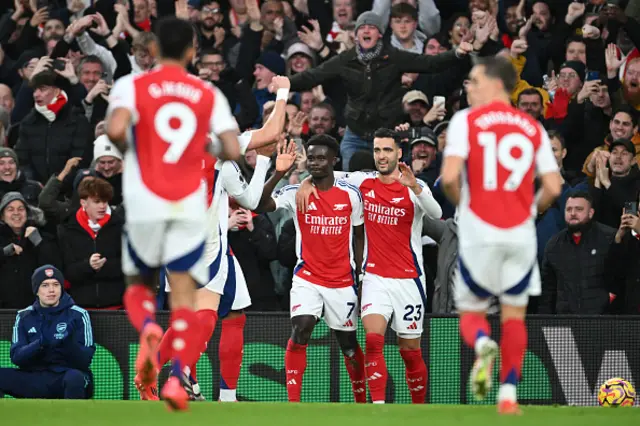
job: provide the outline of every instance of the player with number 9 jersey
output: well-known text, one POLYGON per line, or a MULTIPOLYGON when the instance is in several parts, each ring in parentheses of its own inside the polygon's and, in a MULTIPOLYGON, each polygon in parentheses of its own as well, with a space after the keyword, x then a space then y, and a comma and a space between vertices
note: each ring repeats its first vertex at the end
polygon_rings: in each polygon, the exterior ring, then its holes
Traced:
POLYGON ((222 153, 234 160, 240 156, 240 149, 237 137, 237 124, 222 93, 211 85, 189 74, 186 69, 197 53, 193 43, 195 34, 191 23, 174 17, 163 17, 155 26, 156 43, 152 46, 159 65, 147 73, 125 76, 118 80, 112 89, 107 117, 107 136, 126 154, 123 178, 123 198, 126 211, 126 224, 123 241, 122 267, 129 285, 124 296, 124 303, 131 322, 140 333, 140 346, 136 363, 136 385, 139 390, 149 389, 158 377, 157 353, 163 330, 155 321, 155 302, 151 290, 157 286, 157 272, 164 266, 171 275, 173 290, 170 295, 172 335, 169 339, 173 360, 171 377, 162 389, 162 396, 172 410, 186 410, 188 397, 183 387, 182 367, 192 365, 199 357, 203 343, 200 321, 194 310, 195 282, 206 283, 208 275, 203 255, 206 232, 206 186, 203 182, 202 166, 207 150, 214 152, 208 136, 211 131, 222 144, 222 153))

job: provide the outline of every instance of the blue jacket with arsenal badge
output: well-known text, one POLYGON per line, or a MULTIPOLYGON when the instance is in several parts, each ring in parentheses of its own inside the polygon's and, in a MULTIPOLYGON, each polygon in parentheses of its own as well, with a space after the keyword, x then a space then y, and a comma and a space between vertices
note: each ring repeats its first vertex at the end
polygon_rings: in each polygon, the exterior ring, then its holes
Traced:
POLYGON ((13 329, 10 356, 12 362, 22 370, 63 372, 69 369, 76 369, 90 374, 89 367, 96 349, 90 319, 87 311, 76 305, 74 300, 64 291, 57 307, 43 308, 37 299, 33 305, 18 312, 13 329))

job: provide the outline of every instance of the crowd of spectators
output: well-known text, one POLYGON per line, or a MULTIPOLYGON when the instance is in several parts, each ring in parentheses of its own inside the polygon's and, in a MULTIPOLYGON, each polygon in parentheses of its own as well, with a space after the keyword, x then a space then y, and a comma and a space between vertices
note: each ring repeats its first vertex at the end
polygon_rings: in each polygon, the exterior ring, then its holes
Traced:
MULTIPOLYGON (((640 93, 640 0, 242 0, 0 0, 0 308, 23 308, 33 302, 31 277, 38 265, 51 264, 63 271, 65 288, 79 306, 86 309, 121 309, 124 284, 120 263, 123 222, 122 187, 123 156, 104 134, 104 119, 113 82, 124 75, 142 73, 155 66, 152 51, 154 21, 171 13, 191 21, 196 29, 198 53, 189 72, 219 87, 228 99, 241 130, 259 128, 272 111, 275 96, 266 88, 274 75, 289 75, 292 93, 287 106, 287 135, 300 144, 315 134, 330 134, 340 141, 342 170, 373 170, 372 135, 379 126, 397 129, 405 140, 404 161, 427 183, 444 210, 442 221, 425 220, 423 244, 431 312, 455 313, 451 288, 456 271, 457 233, 455 210, 442 195, 438 179, 450 116, 467 106, 465 83, 475 56, 506 55, 517 69, 519 80, 511 98, 515 106, 541 122, 548 131, 564 181, 563 193, 556 203, 536 218, 543 293, 531 302, 530 313, 571 314, 640 314, 640 221, 637 211, 640 190, 638 114, 640 93)), ((231 205, 229 242, 245 273, 255 311, 288 310, 288 293, 295 261, 293 220, 281 212, 259 215, 231 205)), ((296 165, 280 184, 298 183, 307 176, 302 147, 296 165)), ((250 180, 256 153, 248 152, 240 166, 250 180)), ((164 285, 157 286, 161 304, 164 285)))

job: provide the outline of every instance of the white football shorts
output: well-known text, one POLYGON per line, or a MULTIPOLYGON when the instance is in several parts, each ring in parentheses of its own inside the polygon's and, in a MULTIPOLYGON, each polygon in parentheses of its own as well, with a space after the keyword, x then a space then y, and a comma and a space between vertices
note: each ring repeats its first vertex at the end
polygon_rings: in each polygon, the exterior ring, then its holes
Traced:
POLYGON ((363 279, 361 306, 361 316, 364 317, 371 314, 378 314, 384 316, 387 321, 391 320, 391 327, 399 337, 410 339, 419 338, 423 331, 423 325, 426 303, 425 281, 424 277, 413 279, 397 279, 384 277, 366 272, 363 279))
POLYGON ((129 276, 138 275, 152 268, 165 268, 170 271, 181 272, 188 272, 200 284, 206 283, 208 279, 207 267, 203 255, 205 235, 204 221, 183 219, 163 220, 148 222, 126 222, 123 238, 122 261, 122 269, 124 274, 129 276))
POLYGON ((327 325, 333 330, 346 331, 353 331, 357 329, 358 313, 358 300, 356 288, 352 286, 341 288, 329 288, 311 283, 297 276, 294 276, 290 293, 290 314, 291 318, 302 315, 311 315, 317 318, 323 318, 327 325))
POLYGON ((491 296, 499 297, 501 304, 519 307, 527 306, 529 295, 536 296, 541 294, 541 285, 540 274, 537 261, 537 249, 535 240, 524 243, 479 244, 459 247, 458 264, 454 280, 454 298, 457 311, 485 311, 489 308, 491 296))

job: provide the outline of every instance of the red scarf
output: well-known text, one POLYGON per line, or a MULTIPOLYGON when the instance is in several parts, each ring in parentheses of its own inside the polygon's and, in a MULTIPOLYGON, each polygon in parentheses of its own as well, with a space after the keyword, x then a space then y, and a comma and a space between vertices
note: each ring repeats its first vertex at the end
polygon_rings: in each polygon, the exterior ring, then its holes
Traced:
POLYGON ((86 230, 89 235, 95 240, 97 236, 99 229, 102 229, 106 223, 110 220, 111 214, 110 208, 108 208, 106 213, 104 217, 98 221, 96 225, 100 226, 99 227, 98 231, 94 230, 89 224, 90 220, 86 211, 81 207, 80 207, 76 213, 76 218, 81 227, 86 230))
POLYGON ((47 105, 42 106, 35 104, 34 108, 41 114, 50 122, 54 122, 59 112, 66 104, 68 99, 67 95, 64 91, 60 91, 59 95, 55 98, 47 105))
POLYGON ((150 19, 147 19, 143 21, 135 24, 139 27, 139 28, 146 32, 150 32, 151 30, 151 23, 150 19))

